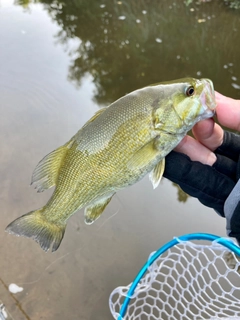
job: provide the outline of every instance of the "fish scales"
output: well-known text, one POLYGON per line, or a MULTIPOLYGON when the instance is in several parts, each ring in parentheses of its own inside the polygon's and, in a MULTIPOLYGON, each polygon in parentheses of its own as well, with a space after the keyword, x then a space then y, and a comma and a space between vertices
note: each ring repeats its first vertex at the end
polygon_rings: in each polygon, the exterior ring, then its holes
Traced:
POLYGON ((75 212, 80 206, 84 206, 91 200, 99 197, 99 190, 96 190, 96 197, 88 190, 94 190, 97 183, 101 191, 100 196, 104 195, 106 192, 117 184, 121 185, 124 180, 128 180, 129 177, 122 176, 123 179, 116 181, 118 173, 122 171, 127 172, 126 163, 128 160, 128 156, 122 156, 129 151, 132 152, 140 147, 153 137, 146 128, 146 111, 149 118, 148 126, 153 128, 151 110, 147 110, 144 104, 139 108, 134 98, 129 105, 130 113, 122 112, 117 104, 115 111, 105 116, 106 111, 93 123, 79 132, 76 136, 76 141, 79 142, 74 145, 69 156, 61 170, 59 176, 59 184, 61 188, 56 187, 55 195, 48 204, 49 209, 56 213, 60 205, 65 212, 63 220, 67 218, 70 212, 75 212), (62 190, 64 190, 64 197, 67 189, 70 189, 67 197, 71 197, 71 201, 66 203, 63 197, 62 190), (72 180, 71 188, 69 188, 66 177, 67 176, 72 180), (94 180, 89 180, 89 176, 94 170, 94 180), (110 171, 112 180, 108 180, 108 186, 106 186, 106 180, 109 176, 110 171), (128 121, 132 122, 137 125, 129 125, 128 121), (80 198, 76 191, 81 190, 80 198), (111 126, 111 136, 108 131, 111 126), (113 152, 116 156, 114 158, 111 156, 113 152), (86 138, 91 135, 91 140, 86 138), (76 169, 81 167, 81 172, 76 169), (70 165, 69 161, 74 163, 70 165), (81 189, 84 184, 84 190, 81 189), (134 131, 134 135, 130 134, 134 131), (81 156, 77 155, 81 152, 81 156), (66 207, 62 207, 65 203, 66 207), (138 112, 136 114, 135 108, 138 112))
POLYGON ((32 238, 46 251, 52 246, 52 251, 57 250, 63 238, 67 221, 78 209, 85 207, 85 222, 90 225, 99 217, 113 196, 117 191, 135 183, 149 173, 154 188, 158 185, 164 170, 164 158, 181 140, 197 121, 211 117, 214 113, 215 103, 214 92, 212 82, 207 79, 200 79, 187 78, 166 83, 158 84, 137 90, 119 99, 108 107, 98 111, 64 146, 60 147, 41 160, 33 174, 32 182, 36 184, 38 191, 42 191, 55 185, 55 190, 46 205, 42 208, 24 215, 10 223, 7 232, 32 238))

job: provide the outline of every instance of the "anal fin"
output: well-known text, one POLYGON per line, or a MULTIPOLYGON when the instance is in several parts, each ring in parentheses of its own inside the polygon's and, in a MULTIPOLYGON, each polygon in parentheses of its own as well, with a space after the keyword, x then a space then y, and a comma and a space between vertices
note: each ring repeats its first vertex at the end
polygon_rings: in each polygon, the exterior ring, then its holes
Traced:
POLYGON ((87 224, 91 224, 98 219, 108 204, 111 200, 114 194, 110 195, 110 196, 102 198, 86 207, 85 210, 84 214, 85 218, 85 223, 87 224))

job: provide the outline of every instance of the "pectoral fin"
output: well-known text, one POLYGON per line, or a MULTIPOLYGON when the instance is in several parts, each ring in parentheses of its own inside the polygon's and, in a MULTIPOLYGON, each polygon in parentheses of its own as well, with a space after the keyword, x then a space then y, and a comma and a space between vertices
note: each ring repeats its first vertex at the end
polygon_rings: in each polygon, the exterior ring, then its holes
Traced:
POLYGON ((33 173, 32 177, 31 184, 35 184, 36 188, 38 192, 41 192, 52 187, 56 184, 56 181, 58 176, 59 170, 68 150, 71 146, 73 142, 71 139, 69 142, 50 153, 41 160, 36 167, 33 173))
POLYGON ((154 168, 149 175, 150 181, 152 182, 154 190, 157 186, 158 186, 161 180, 165 167, 165 158, 163 158, 154 168))
POLYGON ((87 224, 91 224, 100 217, 100 216, 108 204, 111 200, 114 194, 113 194, 108 197, 105 197, 95 202, 89 206, 85 208, 85 214, 84 212, 85 219, 85 223, 87 224))
POLYGON ((129 161, 128 164, 129 168, 133 169, 138 168, 143 168, 153 161, 159 154, 159 150, 156 146, 157 140, 158 142, 159 137, 158 136, 146 144, 135 153, 129 161))

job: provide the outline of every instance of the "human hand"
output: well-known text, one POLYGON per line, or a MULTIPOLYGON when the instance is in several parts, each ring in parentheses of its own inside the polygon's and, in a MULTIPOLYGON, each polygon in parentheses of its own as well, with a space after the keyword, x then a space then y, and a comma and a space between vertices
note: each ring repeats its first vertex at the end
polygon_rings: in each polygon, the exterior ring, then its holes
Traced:
MULTIPOLYGON (((175 149, 175 151, 183 153, 189 156, 191 160, 195 161, 199 161, 204 164, 212 165, 216 160, 216 156, 213 151, 222 144, 223 140, 223 136, 224 130, 212 119, 208 119, 199 122, 195 125, 192 131, 195 139, 187 135, 179 144, 175 149)), ((216 112, 219 123, 228 128, 235 130, 240 131, 240 100, 235 100, 224 96, 217 92, 215 94, 217 105, 216 112)))
MULTIPOLYGON (((176 183, 187 193, 192 196, 198 198, 201 203, 216 210, 221 216, 226 217, 227 223, 227 234, 236 238, 240 244, 240 182, 237 183, 240 177, 240 163, 239 159, 240 149, 240 136, 224 131, 221 126, 215 123, 213 119, 207 119, 195 125, 193 129, 194 138, 186 136, 176 148, 175 151, 171 152, 166 158, 166 164, 164 176, 176 183)), ((219 123, 234 130, 240 130, 240 101, 228 98, 216 92, 216 97, 217 105, 216 112, 219 123)))

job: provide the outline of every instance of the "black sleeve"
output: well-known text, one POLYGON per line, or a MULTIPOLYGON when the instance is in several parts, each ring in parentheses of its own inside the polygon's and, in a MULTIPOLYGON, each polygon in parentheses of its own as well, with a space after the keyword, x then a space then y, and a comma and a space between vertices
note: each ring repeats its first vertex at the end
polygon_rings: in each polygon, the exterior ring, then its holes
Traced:
POLYGON ((224 134, 223 141, 222 145, 215 150, 215 154, 216 153, 220 155, 223 155, 228 158, 233 160, 233 161, 237 162, 239 157, 240 151, 240 135, 228 131, 224 131, 224 134))
POLYGON ((215 153, 217 157, 217 160, 213 166, 215 169, 224 174, 230 177, 236 182, 239 180, 240 176, 240 172, 239 168, 240 164, 239 160, 240 150, 240 135, 235 134, 224 130, 224 134, 223 141, 222 145, 215 150, 215 153))
POLYGON ((176 183, 181 187, 183 191, 192 196, 198 198, 201 203, 216 210, 220 215, 224 216, 223 207, 225 201, 229 194, 232 190, 235 184, 233 180, 224 174, 218 171, 214 168, 196 161, 191 161, 189 157, 184 154, 179 153, 172 151, 166 158, 166 163, 165 170, 163 176, 168 179, 176 183))

